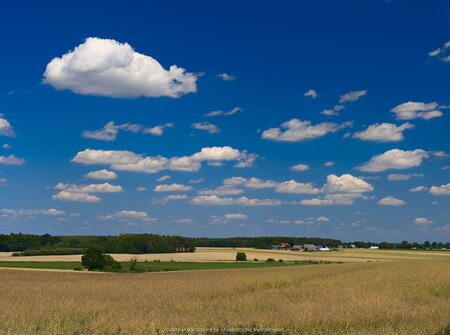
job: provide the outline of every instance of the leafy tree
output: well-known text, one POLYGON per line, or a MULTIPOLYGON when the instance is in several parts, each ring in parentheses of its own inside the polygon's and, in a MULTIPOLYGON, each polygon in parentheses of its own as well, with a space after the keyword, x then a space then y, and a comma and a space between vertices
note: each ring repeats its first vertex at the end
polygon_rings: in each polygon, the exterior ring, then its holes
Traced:
POLYGON ((95 247, 91 247, 86 250, 86 253, 82 257, 82 265, 90 271, 97 270, 116 271, 120 270, 121 266, 119 262, 115 261, 110 255, 104 255, 100 249, 95 247))
POLYGON ((237 252, 236 257, 236 261, 247 261, 247 257, 245 253, 246 252, 237 252))

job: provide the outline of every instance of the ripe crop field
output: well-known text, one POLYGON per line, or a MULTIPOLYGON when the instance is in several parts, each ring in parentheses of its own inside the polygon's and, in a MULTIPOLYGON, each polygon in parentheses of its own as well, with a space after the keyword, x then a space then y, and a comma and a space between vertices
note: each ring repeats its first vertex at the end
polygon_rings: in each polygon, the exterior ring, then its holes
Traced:
POLYGON ((51 335, 118 334, 126 335, 171 334, 174 328, 257 327, 282 328, 281 334, 382 335, 441 334, 450 321, 450 264, 448 258, 437 257, 433 259, 301 266, 293 266, 252 269, 147 273, 139 274, 117 274, 35 271, 0 269, 0 278, 2 285, 0 293, 0 334, 47 334, 51 335))
MULTIPOLYGON (((246 248, 212 248, 198 247, 196 252, 190 253, 137 254, 139 255, 127 254, 111 254, 117 261, 126 262, 135 257, 139 261, 148 261, 159 260, 163 262, 170 262, 171 260, 179 262, 227 262, 234 261, 238 251, 245 252, 248 260, 258 259, 262 262, 268 258, 272 258, 276 260, 281 259, 288 261, 308 261, 355 262, 380 261, 401 260, 412 260, 442 258, 450 259, 450 251, 395 250, 344 249, 338 251, 324 252, 303 252, 246 248)), ((27 262, 31 261, 46 262, 81 262, 81 255, 64 255, 34 256, 12 257, 10 252, 0 252, 0 262, 10 261, 19 262, 27 262)))

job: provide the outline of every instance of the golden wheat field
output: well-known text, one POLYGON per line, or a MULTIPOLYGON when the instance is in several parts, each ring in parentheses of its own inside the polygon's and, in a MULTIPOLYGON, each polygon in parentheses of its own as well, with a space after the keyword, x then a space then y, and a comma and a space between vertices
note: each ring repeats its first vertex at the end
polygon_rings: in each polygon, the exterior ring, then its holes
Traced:
POLYGON ((278 268, 131 274, 121 274, 31 271, 4 269, 0 270, 1 289, 0 294, 0 334, 16 335, 39 334, 79 334, 131 334, 174 334, 181 329, 221 328, 224 332, 236 327, 282 328, 282 334, 347 334, 351 335, 370 334, 376 335, 423 334, 440 334, 450 321, 450 263, 447 258, 428 260, 313 265, 278 268))
MULTIPOLYGON (((194 253, 164 253, 160 254, 156 253, 150 254, 110 254, 118 261, 128 261, 132 258, 136 258, 139 261, 151 261, 155 260, 168 261, 172 260, 182 262, 226 262, 235 261, 236 252, 245 252, 249 260, 256 258, 262 261, 268 258, 281 259, 288 261, 305 261, 309 260, 316 261, 345 262, 389 261, 390 260, 413 260, 437 258, 446 258, 450 260, 450 252, 410 250, 381 250, 359 249, 342 249, 336 252, 298 252, 286 250, 274 250, 247 248, 216 248, 198 247, 194 253)), ((61 255, 39 256, 13 257, 11 252, 0 252, 0 261, 67 261, 81 261, 81 255, 61 255)))

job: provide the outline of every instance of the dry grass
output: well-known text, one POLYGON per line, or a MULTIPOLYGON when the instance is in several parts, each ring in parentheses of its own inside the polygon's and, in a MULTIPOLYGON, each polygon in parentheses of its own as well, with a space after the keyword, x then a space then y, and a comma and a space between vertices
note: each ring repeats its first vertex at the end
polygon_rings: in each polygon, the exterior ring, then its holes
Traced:
POLYGON ((383 262, 319 265, 251 270, 234 270, 141 274, 96 274, 5 270, 0 270, 1 289, 0 294, 0 334, 16 335, 41 334, 57 335, 84 334, 146 334, 166 333, 168 327, 230 327, 254 325, 261 327, 282 327, 285 334, 344 334, 348 335, 375 334, 379 335, 420 334, 433 334, 446 326, 450 318, 450 264, 446 258, 422 261, 383 262))

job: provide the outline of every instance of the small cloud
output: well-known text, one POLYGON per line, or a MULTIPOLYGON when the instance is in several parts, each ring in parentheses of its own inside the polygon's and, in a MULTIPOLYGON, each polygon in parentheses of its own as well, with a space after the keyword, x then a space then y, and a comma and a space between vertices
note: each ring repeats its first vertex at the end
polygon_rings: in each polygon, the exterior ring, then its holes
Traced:
POLYGON ((220 129, 215 125, 211 123, 204 121, 205 122, 195 123, 190 126, 195 129, 208 131, 211 134, 215 134, 220 132, 220 129))
POLYGON ((142 187, 137 187, 136 190, 140 192, 146 191, 146 187, 144 187, 140 186, 142 187))
POLYGON ((108 169, 104 169, 100 170, 92 171, 85 175, 86 178, 102 180, 112 180, 117 178, 117 174, 115 172, 107 170, 108 169))
POLYGON ((156 179, 156 181, 161 182, 171 179, 171 176, 167 175, 163 175, 165 176, 162 176, 156 179))
POLYGON ((309 169, 309 166, 305 164, 296 164, 298 165, 291 166, 290 170, 291 169, 293 171, 305 171, 309 169))
POLYGON ((225 81, 232 81, 236 79, 236 77, 232 75, 225 73, 219 73, 221 74, 217 74, 216 77, 218 77, 225 81))
POLYGON ((406 202, 402 200, 397 199, 392 196, 388 196, 378 201, 378 205, 397 206, 401 206, 406 204, 406 202))
POLYGON ((306 97, 310 97, 314 99, 318 97, 319 96, 316 91, 317 90, 311 89, 308 90, 308 91, 303 94, 306 97))
POLYGON ((366 95, 368 91, 366 90, 362 90, 358 91, 352 91, 345 94, 340 97, 339 103, 349 102, 353 102, 358 100, 361 97, 366 95))
POLYGON ((239 112, 243 112, 243 108, 239 107, 236 107, 227 112, 221 110, 217 110, 209 112, 210 113, 205 114, 206 117, 210 117, 222 115, 228 116, 233 115, 239 112))
POLYGON ((12 155, 6 156, 0 156, 0 164, 9 165, 21 165, 25 164, 25 160, 17 157, 11 154, 12 155))
POLYGON ((434 222, 428 219, 423 217, 418 217, 420 218, 415 218, 414 221, 415 225, 421 226, 425 226, 429 225, 434 224, 434 222))

